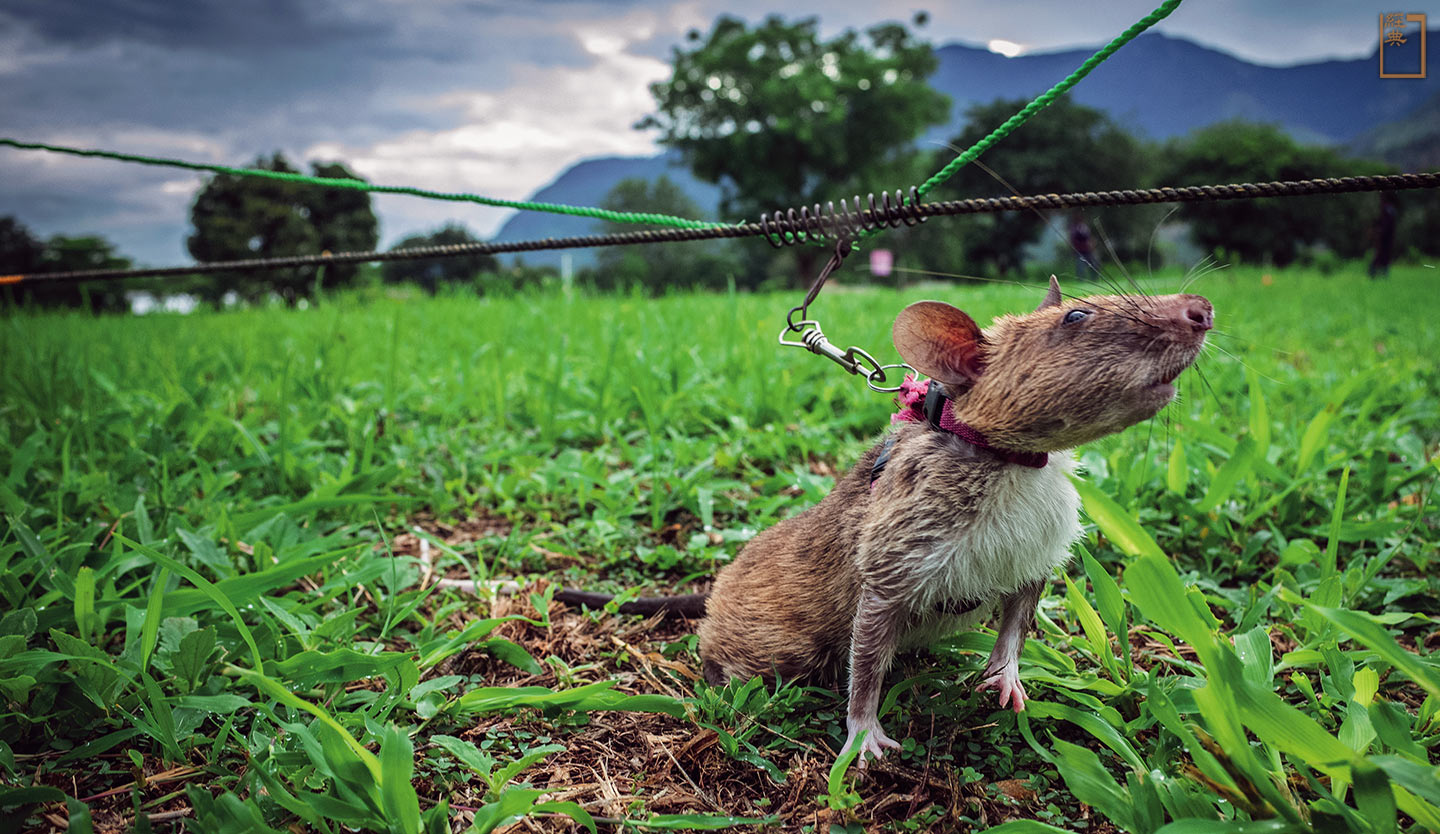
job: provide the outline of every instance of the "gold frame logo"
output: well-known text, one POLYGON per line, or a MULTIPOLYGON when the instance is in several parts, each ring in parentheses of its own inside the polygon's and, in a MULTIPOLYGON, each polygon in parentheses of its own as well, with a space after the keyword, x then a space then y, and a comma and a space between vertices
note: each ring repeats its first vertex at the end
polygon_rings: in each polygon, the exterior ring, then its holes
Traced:
POLYGON ((1426 50, 1426 15, 1422 13, 1381 13, 1379 16, 1380 32, 1379 65, 1379 77, 1383 79, 1423 79, 1427 77, 1426 50), (1407 24, 1419 23, 1420 57, 1419 72, 1411 73, 1387 73, 1385 67, 1385 55, 1387 46, 1402 45, 1406 43, 1405 29, 1407 24))

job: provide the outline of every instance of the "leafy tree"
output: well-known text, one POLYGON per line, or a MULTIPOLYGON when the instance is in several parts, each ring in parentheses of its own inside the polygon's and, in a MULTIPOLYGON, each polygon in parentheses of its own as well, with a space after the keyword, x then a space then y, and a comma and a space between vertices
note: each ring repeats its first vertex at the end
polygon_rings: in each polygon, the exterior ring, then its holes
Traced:
MULTIPOLYGON (((392 283, 417 283, 429 293, 434 294, 440 282, 473 281, 479 274, 495 272, 499 263, 493 255, 478 254, 462 256, 385 262, 381 268, 384 281, 392 283)), ((406 237, 394 246, 392 250, 477 243, 482 241, 461 224, 450 223, 433 232, 406 237)))
MULTIPOLYGON (((372 249, 378 241, 378 232, 368 193, 223 174, 217 174, 201 189, 190 212, 194 230, 186 242, 190 253, 201 262, 372 249)), ((314 289, 317 267, 261 270, 220 275, 195 289, 203 298, 215 302, 231 289, 252 302, 273 291, 291 304, 314 289)), ((323 287, 338 287, 352 281, 359 268, 354 265, 329 265, 324 268, 323 287)), ((314 175, 359 179, 341 163, 312 163, 314 175)), ((254 167, 293 173, 299 172, 278 152, 269 159, 258 159, 254 167)))
MULTIPOLYGON (((0 217, 0 275, 27 274, 39 271, 43 252, 43 245, 30 231, 13 216, 0 217)), ((32 287, 27 287, 23 294, 20 289, 25 284, 0 286, 0 301, 9 306, 33 297, 29 291, 32 287)))
POLYGON ((38 270, 43 249, 43 245, 29 230, 13 216, 0 217, 0 274, 26 274, 38 270))
MULTIPOLYGON (((13 217, 0 218, 0 274, 19 274, 129 268, 134 263, 118 253, 112 243, 99 236, 55 236, 42 243, 13 217)), ((80 282, 70 281, 28 281, 6 288, 2 296, 6 301, 45 306, 84 307, 93 311, 127 309, 124 287, 116 280, 80 282)))
MULTIPOLYGON (((1182 206, 1179 216, 1189 221, 1195 242, 1205 249, 1225 251, 1245 261, 1269 261, 1282 266, 1294 260, 1308 246, 1325 245, 1343 257, 1359 257, 1369 246, 1369 219, 1375 215, 1375 196, 1359 194, 1192 203, 1182 206)), ((1384 164, 1346 158, 1328 148, 1301 146, 1276 126, 1235 121, 1205 127, 1168 147, 1162 181, 1175 185, 1298 179, 1378 173, 1386 170, 1384 164)))
MULTIPOLYGON (((1418 254, 1432 258, 1440 255, 1440 194, 1432 188, 1420 191, 1397 193, 1396 199, 1399 210, 1399 228, 1397 236, 1397 252, 1418 254)), ((1372 223, 1378 214, 1378 201, 1372 200, 1371 205, 1362 216, 1372 223)))
MULTIPOLYGON (((378 223, 371 206, 370 193, 358 190, 308 186, 302 191, 303 205, 308 209, 310 222, 317 231, 321 251, 338 252, 368 251, 376 248, 379 240, 378 223)), ((353 282, 360 268, 358 264, 327 265, 324 280, 324 287, 339 286, 353 282)), ((340 162, 311 162, 313 176, 338 179, 362 179, 340 162)))
MULTIPOLYGON (((125 269, 133 266, 133 261, 117 252, 112 242, 98 236, 84 236, 74 237, 58 235, 47 240, 41 259, 42 271, 59 272, 104 269, 125 269)), ((69 306, 82 306, 92 310, 122 311, 129 309, 122 282, 112 279, 99 281, 77 282, 49 282, 35 286, 36 299, 39 303, 69 306)))
MULTIPOLYGON (((738 269, 729 247, 718 241, 651 244, 605 247, 599 250, 593 282, 601 288, 639 286, 656 293, 668 287, 722 287, 738 269)), ((612 211, 645 211, 684 217, 699 217, 701 208, 668 176, 662 175, 653 181, 640 178, 627 178, 615 184, 600 205, 612 211)), ((632 231, 642 228, 660 228, 603 221, 601 230, 604 234, 632 231)))
MULTIPOLYGON (((904 25, 886 24, 869 29, 863 36, 849 29, 831 40, 820 40, 814 17, 790 23, 774 15, 753 29, 739 19, 722 15, 706 37, 694 30, 688 36, 694 48, 674 51, 672 78, 650 86, 659 111, 637 123, 639 128, 659 128, 662 143, 678 149, 700 179, 722 185, 722 211, 731 216, 756 218, 763 212, 896 187, 882 177, 898 159, 908 155, 911 143, 925 127, 945 121, 950 102, 925 82, 939 64, 929 44, 914 40, 904 25)), ((808 280, 823 252, 813 247, 796 247, 802 280, 808 280)))
MULTIPOLYGON (((928 194, 928 201, 1121 188, 1142 185, 1148 176, 1150 154, 1147 146, 1100 111, 1061 98, 928 194)), ((896 235, 907 262, 920 264, 922 268, 951 273, 968 271, 978 275, 1009 274, 1022 268, 1027 250, 1048 234, 1068 249, 1068 213, 1006 212, 932 221, 896 235)), ((1121 260, 1144 256, 1149 235, 1164 210, 1127 207, 1083 212, 1095 239, 1095 254, 1103 269, 1112 249, 1121 260)), ((928 159, 921 177, 934 173, 1024 106, 1026 100, 999 100, 969 108, 965 128, 943 149, 928 159)))

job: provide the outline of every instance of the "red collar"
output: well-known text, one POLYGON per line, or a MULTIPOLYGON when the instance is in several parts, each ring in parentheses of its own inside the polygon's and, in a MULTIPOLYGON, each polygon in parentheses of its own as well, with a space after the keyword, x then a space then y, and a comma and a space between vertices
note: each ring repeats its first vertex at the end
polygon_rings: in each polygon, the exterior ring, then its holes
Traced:
POLYGON ((978 430, 958 419, 954 413, 954 401, 945 394, 942 386, 931 381, 916 382, 908 377, 903 383, 897 402, 901 407, 900 411, 892 417, 892 422, 910 421, 927 423, 934 428, 948 432, 977 447, 988 450, 1002 461, 1036 469, 1045 467, 1048 462, 1048 454, 1043 452, 1026 452, 999 448, 991 445, 978 430))

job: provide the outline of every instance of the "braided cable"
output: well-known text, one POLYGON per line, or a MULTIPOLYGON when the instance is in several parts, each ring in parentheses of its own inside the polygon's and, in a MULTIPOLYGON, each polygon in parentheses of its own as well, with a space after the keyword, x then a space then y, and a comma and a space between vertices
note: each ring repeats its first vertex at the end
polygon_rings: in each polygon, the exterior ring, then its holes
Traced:
MULTIPOLYGON (((471 255, 764 236, 787 233, 783 221, 772 220, 763 225, 758 222, 693 229, 646 230, 613 234, 409 248, 400 250, 317 254, 206 263, 159 268, 106 269, 0 276, 0 285, 29 281, 113 279, 149 276, 160 277, 275 268, 391 261, 471 255)), ((917 218, 1038 209, 1043 210, 1166 203, 1184 203, 1382 191, 1409 190, 1440 187, 1440 172, 1410 173, 1250 183, 1241 183, 964 199, 921 204, 913 208, 917 218)), ((883 224, 886 218, 866 210, 854 213, 863 223, 883 224)))

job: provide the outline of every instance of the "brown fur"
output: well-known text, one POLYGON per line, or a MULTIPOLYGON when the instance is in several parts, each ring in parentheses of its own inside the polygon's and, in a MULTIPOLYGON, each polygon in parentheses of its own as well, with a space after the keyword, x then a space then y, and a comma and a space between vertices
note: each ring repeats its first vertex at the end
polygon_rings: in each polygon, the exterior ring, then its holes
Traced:
POLYGON ((985 332, 986 377, 969 391, 956 415, 980 431, 994 446, 1022 451, 1050 451, 1068 449, 1118 431, 1152 416, 1174 393, 1128 401, 1111 395, 1114 391, 1172 379, 1188 366, 1196 354, 1190 331, 1170 329, 1194 308, 1209 317, 1212 306, 1199 295, 1156 296, 1098 296, 1038 310, 1025 316, 1003 316, 985 332), (1059 326, 1064 316, 1077 307, 1094 311, 1094 316, 1074 327, 1059 326))
MULTIPOLYGON (((940 536, 961 531, 986 487, 1004 464, 956 437, 912 422, 895 428, 899 436, 880 481, 872 492, 869 473, 882 444, 870 448, 821 503, 760 533, 717 576, 698 632, 708 680, 719 684, 732 677, 831 680, 848 655, 861 586, 860 552, 916 551, 940 536), (953 461, 953 466, 937 468, 925 462, 936 457, 953 461), (925 517, 917 518, 911 508, 925 506, 925 517)), ((877 560, 866 565, 866 585, 886 597, 902 596, 909 583, 905 559, 877 560)), ((976 607, 977 601, 943 599, 915 614, 915 623, 940 616, 948 608, 964 613, 976 607)))
MULTIPOLYGON (((956 625, 956 616, 984 604, 1001 609, 1000 632, 982 688, 995 688, 1019 710, 1025 701, 1015 662, 1052 566, 1063 561, 1069 535, 1062 526, 1044 527, 1059 504, 1047 502, 1045 489, 1073 491, 1060 475, 1042 490, 994 453, 922 423, 901 423, 884 474, 871 489, 871 469, 881 445, 871 448, 821 503, 761 533, 717 576, 699 632, 705 677, 713 683, 755 676, 828 680, 850 659, 850 741, 875 754, 895 743, 882 732, 874 715, 884 674, 901 642, 956 625), (1006 513, 1023 513, 1052 554, 1037 554, 1036 576, 984 563, 997 579, 966 599, 954 599, 955 570, 966 571, 968 540, 996 536, 1006 513), (1016 506, 996 506, 1005 490, 1019 490, 1016 506), (969 532, 983 522, 987 532, 969 532)), ((982 333, 964 313, 937 302, 920 302, 903 311, 895 325, 895 345, 909 364, 947 386, 957 417, 979 431, 993 447, 1028 452, 1057 453, 1151 417, 1175 395, 1168 383, 1195 359, 1211 324, 1211 304, 1200 296, 1100 296, 1066 302, 1053 279, 1049 295, 1034 313, 1002 317, 982 333), (1065 323, 1074 310, 1086 310, 1086 317, 1065 323)))
MULTIPOLYGON (((875 755, 896 743, 881 732, 876 713, 882 679, 898 646, 950 629, 997 608, 1001 615, 996 645, 979 688, 993 688, 1019 712, 1025 701, 1018 675, 1018 656, 1040 595, 1078 533, 1075 491, 1066 479, 1068 452, 1047 470, 1029 469, 927 424, 908 422, 897 426, 888 464, 872 488, 872 467, 884 444, 870 448, 821 503, 760 533, 717 576, 698 631, 704 674, 711 683, 756 676, 829 681, 850 660, 849 742, 875 755)), ((1002 317, 983 333, 968 315, 941 302, 919 302, 903 310, 893 327, 896 347, 910 365, 944 386, 959 417, 998 449, 1055 454, 1149 418, 1174 397, 1171 381, 1196 358, 1213 319, 1210 303, 1199 296, 1100 296, 1066 301, 1053 277, 1048 294, 1036 312, 1002 317), (1077 309, 1086 315, 1066 324, 1077 309)))

